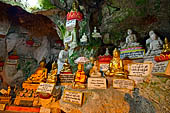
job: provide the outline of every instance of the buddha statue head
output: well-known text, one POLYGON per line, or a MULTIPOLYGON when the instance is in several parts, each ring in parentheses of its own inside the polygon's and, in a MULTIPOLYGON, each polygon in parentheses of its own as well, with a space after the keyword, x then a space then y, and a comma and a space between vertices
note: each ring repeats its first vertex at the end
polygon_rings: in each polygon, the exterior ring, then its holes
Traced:
POLYGON ((94 63, 95 58, 93 57, 91 57, 89 58, 91 63, 94 63))
POLYGON ((83 71, 84 69, 83 68, 83 64, 79 63, 78 64, 78 71, 83 71))
POLYGON ((77 11, 78 9, 78 2, 75 0, 74 0, 72 4, 72 11, 77 11))
POLYGON ((68 59, 65 59, 65 63, 69 64, 68 63, 68 59))
POLYGON ((128 35, 132 34, 132 30, 130 29, 128 29, 127 32, 128 35))
POLYGON ((166 36, 164 40, 166 45, 167 43, 168 45, 168 40, 166 36))
POLYGON ((12 54, 15 55, 17 55, 17 51, 18 50, 14 49, 12 54))
POLYGON ((52 70, 57 69, 57 63, 54 61, 52 64, 52 70))
POLYGON ((150 36, 152 40, 157 40, 157 35, 154 33, 150 36))
POLYGON ((113 57, 115 58, 119 58, 120 57, 120 53, 118 49, 116 47, 113 52, 113 57))
POLYGON ((65 49, 63 50, 68 51, 69 47, 67 42, 65 45, 65 49))
POLYGON ((155 34, 153 30, 152 29, 149 33, 150 38, 153 34, 155 34))
POLYGON ((46 59, 44 58, 40 61, 39 65, 42 69, 43 68, 46 66, 46 59))

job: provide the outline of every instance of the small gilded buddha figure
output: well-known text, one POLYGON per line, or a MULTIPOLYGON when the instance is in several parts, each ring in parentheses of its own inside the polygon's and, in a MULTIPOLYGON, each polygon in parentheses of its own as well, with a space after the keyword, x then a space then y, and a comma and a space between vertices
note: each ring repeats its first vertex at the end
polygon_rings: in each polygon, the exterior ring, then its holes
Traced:
POLYGON ((79 63, 78 65, 78 69, 76 73, 75 78, 76 85, 78 84, 76 83, 84 84, 86 81, 87 76, 85 74, 84 69, 84 65, 79 63))
POLYGON ((78 4, 79 6, 78 2, 74 1, 72 4, 72 10, 70 11, 76 11, 77 13, 78 9, 78 4))
POLYGON ((54 61, 52 65, 52 68, 49 74, 48 75, 47 82, 50 83, 55 83, 57 80, 57 76, 56 78, 57 74, 57 70, 58 71, 56 62, 54 61))
POLYGON ((47 68, 45 68, 46 63, 44 58, 41 62, 40 60, 39 66, 34 74, 33 74, 24 82, 29 83, 39 83, 44 81, 47 77, 47 68))
POLYGON ((65 64, 64 62, 63 67, 60 73, 67 72, 71 72, 72 74, 72 70, 70 65, 67 58, 66 60, 65 58, 65 64))
POLYGON ((11 88, 9 85, 7 90, 3 89, 0 90, 0 93, 4 94, 2 95, 5 96, 9 97, 10 96, 11 88))
POLYGON ((166 36, 164 40, 165 42, 165 44, 163 46, 163 51, 161 52, 170 52, 170 42, 169 44, 168 40, 166 36))
POLYGON ((90 70, 90 74, 89 72, 90 77, 101 77, 101 75, 99 67, 98 61, 94 61, 94 65, 90 70))
POLYGON ((109 70, 104 73, 108 76, 110 76, 119 75, 117 76, 121 75, 125 75, 123 64, 123 62, 120 58, 120 53, 118 49, 116 47, 113 52, 113 57, 111 61, 110 62, 109 66, 109 70))

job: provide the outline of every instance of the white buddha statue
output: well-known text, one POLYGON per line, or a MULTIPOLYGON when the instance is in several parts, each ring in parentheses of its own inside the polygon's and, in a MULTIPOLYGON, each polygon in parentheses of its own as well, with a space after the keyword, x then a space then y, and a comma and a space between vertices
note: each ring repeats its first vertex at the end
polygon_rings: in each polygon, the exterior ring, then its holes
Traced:
POLYGON ((127 33, 128 35, 126 38, 126 42, 124 46, 122 47, 125 48, 132 47, 141 46, 139 45, 141 44, 137 43, 137 39, 135 34, 133 34, 131 29, 128 29, 127 33))
POLYGON ((65 46, 65 49, 60 51, 58 58, 58 62, 57 60, 58 66, 58 70, 57 74, 60 74, 60 72, 62 69, 66 59, 68 59, 69 55, 68 48, 69 50, 69 47, 67 43, 65 46))
POLYGON ((106 51, 104 55, 109 56, 107 55, 111 55, 109 53, 109 49, 107 48, 106 47, 106 51))
POLYGON ((87 43, 87 37, 85 33, 84 33, 81 39, 80 40, 80 41, 82 45, 86 45, 87 43))
POLYGON ((154 32, 153 35, 152 33, 150 37, 151 39, 150 44, 148 50, 146 54, 146 56, 152 56, 159 55, 162 51, 162 45, 163 47, 162 39, 161 41, 159 37, 159 40, 157 36, 154 32))
POLYGON ((94 30, 92 34, 92 37, 97 38, 101 37, 100 33, 98 33, 96 27, 94 27, 94 30))
POLYGON ((156 35, 157 39, 158 41, 159 39, 159 43, 162 45, 163 45, 163 41, 160 39, 161 38, 157 36, 153 30, 152 29, 149 33, 149 37, 146 41, 146 44, 148 51, 150 47, 150 43, 154 40, 152 40, 152 35, 156 35))

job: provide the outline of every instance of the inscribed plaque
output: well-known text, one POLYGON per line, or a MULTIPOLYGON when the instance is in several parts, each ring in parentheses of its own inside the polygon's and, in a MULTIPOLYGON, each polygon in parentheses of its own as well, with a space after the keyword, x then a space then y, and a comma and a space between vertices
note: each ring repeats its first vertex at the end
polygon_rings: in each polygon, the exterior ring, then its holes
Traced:
POLYGON ((73 103, 73 104, 82 105, 83 95, 83 93, 77 91, 65 90, 64 89, 64 94, 63 98, 62 98, 64 102, 73 103))
POLYGON ((149 64, 145 63, 134 63, 136 64, 131 64, 129 70, 129 75, 136 76, 148 76, 151 72, 151 64, 147 63, 149 64))
POLYGON ((104 78, 94 78, 90 77, 89 79, 88 77, 88 89, 106 89, 107 88, 106 85, 106 79, 104 78))
POLYGON ((134 85, 135 85, 133 80, 123 79, 113 79, 113 87, 115 88, 126 89, 133 90, 134 89, 134 85))
POLYGON ((40 83, 39 87, 37 88, 37 92, 46 93, 52 94, 55 84, 44 83, 40 83))

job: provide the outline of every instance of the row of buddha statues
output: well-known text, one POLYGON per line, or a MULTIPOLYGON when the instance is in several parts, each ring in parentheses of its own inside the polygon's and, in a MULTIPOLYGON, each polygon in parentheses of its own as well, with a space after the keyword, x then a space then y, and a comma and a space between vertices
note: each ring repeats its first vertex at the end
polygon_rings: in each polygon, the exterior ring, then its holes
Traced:
MULTIPOLYGON (((57 71, 58 71, 56 62, 53 62, 51 71, 47 75, 47 68, 45 68, 45 60, 42 60, 40 63, 39 67, 37 69, 34 74, 33 74, 24 82, 27 83, 39 83, 43 82, 52 83, 56 83, 57 79, 57 71)), ((121 58, 120 60, 120 53, 118 49, 116 47, 115 50, 113 52, 113 57, 111 61, 110 62, 109 69, 103 73, 107 76, 122 76, 126 78, 127 78, 127 76, 128 72, 124 70, 123 62, 121 58)), ((84 68, 84 64, 80 63, 78 63, 78 67, 76 72, 75 73, 75 78, 74 80, 76 84, 75 87, 81 84, 83 84, 85 83, 87 79, 87 75, 85 73, 84 68)), ((102 73, 100 71, 99 64, 98 60, 95 60, 94 59, 92 68, 90 69, 89 76, 92 77, 102 77, 102 73)), ((66 58, 62 68, 60 72, 60 74, 63 73, 72 73, 72 69, 67 59, 66 58)), ((82 87, 84 87, 83 85, 82 87)))
MULTIPOLYGON (((170 51, 170 45, 166 36, 165 40, 165 44, 163 46, 163 42, 156 34, 152 29, 149 33, 149 37, 146 41, 147 52, 146 52, 145 56, 152 56, 159 55, 161 52, 165 52, 170 51), (163 51, 162 50, 163 47, 163 51)), ((136 35, 134 34, 133 33, 131 29, 128 29, 127 34, 129 35, 126 38, 126 40, 125 44, 120 48, 122 49, 127 48, 138 47, 142 47, 142 45, 140 45, 137 41, 136 35)))

